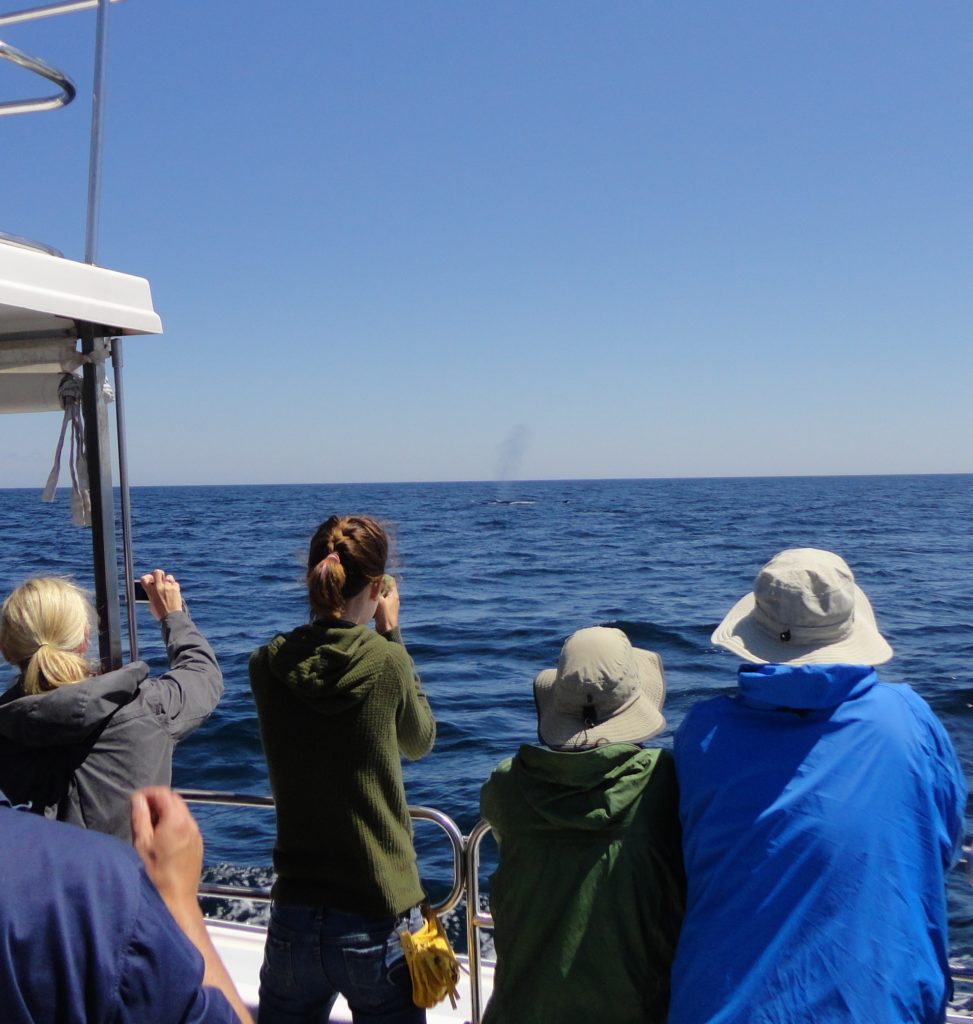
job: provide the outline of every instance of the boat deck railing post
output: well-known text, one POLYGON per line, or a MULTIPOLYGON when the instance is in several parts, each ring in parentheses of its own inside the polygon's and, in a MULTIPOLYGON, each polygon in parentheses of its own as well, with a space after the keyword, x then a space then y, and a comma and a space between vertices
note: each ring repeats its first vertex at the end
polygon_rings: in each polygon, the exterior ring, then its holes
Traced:
POLYGON ((105 339, 93 337, 90 329, 86 329, 82 338, 82 351, 85 358, 82 384, 85 454, 89 479, 95 599, 99 625, 99 648, 102 670, 106 672, 122 666, 120 613, 109 427, 105 395, 105 363, 107 348, 105 339))
POLYGON ((482 1017, 482 993, 480 937, 479 933, 482 928, 493 928, 493 920, 489 912, 483 912, 480 908, 479 875, 479 852, 482 841, 491 831, 490 825, 481 819, 472 830, 466 841, 466 870, 465 875, 467 936, 470 979, 471 1003, 471 1024, 479 1024, 482 1017))

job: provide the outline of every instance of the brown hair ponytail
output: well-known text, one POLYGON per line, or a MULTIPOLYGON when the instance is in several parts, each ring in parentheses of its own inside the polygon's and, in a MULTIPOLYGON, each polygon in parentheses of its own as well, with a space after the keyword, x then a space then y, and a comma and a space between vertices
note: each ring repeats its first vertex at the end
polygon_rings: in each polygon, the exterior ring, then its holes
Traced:
POLYGON ((365 586, 382 578, 388 555, 388 541, 385 531, 375 520, 364 516, 332 516, 318 527, 310 543, 306 579, 311 610, 315 618, 338 618, 344 610, 347 600, 357 595, 365 586))

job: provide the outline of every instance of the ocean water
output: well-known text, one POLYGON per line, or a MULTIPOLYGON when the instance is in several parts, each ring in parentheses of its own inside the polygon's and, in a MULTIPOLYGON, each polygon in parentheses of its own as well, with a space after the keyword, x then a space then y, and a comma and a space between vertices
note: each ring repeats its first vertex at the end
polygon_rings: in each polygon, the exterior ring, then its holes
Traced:
MULTIPOLYGON (((247 659, 253 647, 307 619, 301 577, 307 542, 317 524, 332 513, 368 513, 393 524, 403 632, 438 720, 438 738, 434 752, 404 769, 409 802, 440 808, 468 832, 478 819, 478 788, 496 763, 536 737, 531 682, 538 669, 555 665, 563 638, 582 625, 605 624, 623 628, 635 645, 657 650, 664 660, 668 689, 664 746, 693 702, 734 688, 736 658, 709 645, 710 632, 772 554, 785 547, 814 546, 836 550, 849 561, 897 655, 882 671, 883 679, 911 683, 943 719, 970 778, 973 774, 973 476, 874 477, 134 488, 131 495, 136 571, 162 567, 179 577, 191 613, 218 653, 226 678, 226 693, 214 716, 175 752, 174 783, 179 786, 268 793, 266 774, 247 678, 247 659)), ((71 526, 66 497, 44 506, 37 491, 0 490, 0 593, 35 573, 69 573, 90 586, 89 537, 71 526)), ((206 835, 208 875, 219 879, 268 883, 273 827, 271 812, 204 809, 199 814, 206 835)), ((419 825, 416 838, 424 880, 434 897, 447 889, 452 860, 436 827, 419 825)), ((949 882, 954 952, 973 956, 973 891, 959 868, 949 882)), ((141 655, 158 669, 166 664, 156 625, 145 608, 138 609, 141 655)))

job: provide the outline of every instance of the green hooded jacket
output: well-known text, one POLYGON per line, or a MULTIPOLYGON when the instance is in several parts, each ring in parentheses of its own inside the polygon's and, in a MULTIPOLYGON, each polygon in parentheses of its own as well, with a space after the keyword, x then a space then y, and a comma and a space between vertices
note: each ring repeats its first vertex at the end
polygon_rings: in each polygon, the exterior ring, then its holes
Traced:
POLYGON ((249 669, 277 817, 274 899, 281 903, 325 907, 377 918, 398 915, 425 897, 419 880, 399 754, 415 759, 432 749, 436 724, 398 629, 381 636, 366 626, 339 621, 318 621, 277 637, 251 655, 249 669))
POLYGON ((500 859, 489 888, 497 961, 493 993, 482 1024, 582 1024, 644 1024, 665 1021, 669 994, 669 972, 684 908, 685 890, 678 811, 678 794, 672 757, 669 752, 616 743, 573 754, 524 745, 515 757, 500 764, 482 788, 480 808, 499 842, 500 859))

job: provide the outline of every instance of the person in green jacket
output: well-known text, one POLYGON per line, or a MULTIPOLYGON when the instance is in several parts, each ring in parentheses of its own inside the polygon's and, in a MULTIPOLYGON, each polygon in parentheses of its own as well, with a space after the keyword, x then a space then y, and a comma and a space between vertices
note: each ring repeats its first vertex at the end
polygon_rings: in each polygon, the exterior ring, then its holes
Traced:
POLYGON ((399 597, 392 577, 384 576, 389 544, 380 524, 365 516, 332 517, 320 526, 311 540, 306 578, 312 622, 275 638, 252 654, 249 669, 277 817, 271 916, 260 982, 260 1024, 325 1022, 339 991, 347 1000, 355 1021, 381 1021, 385 1024, 422 1024, 426 1013, 413 1004, 411 980, 399 939, 400 930, 418 931, 423 922, 419 906, 424 896, 417 869, 399 754, 416 760, 432 748, 436 725, 398 627, 399 597))
POLYGON ((684 907, 685 889, 674 765, 670 752, 637 746, 663 730, 664 673, 657 653, 633 648, 622 630, 593 626, 574 633, 563 645, 557 670, 544 670, 533 680, 540 740, 546 748, 523 745, 516 756, 501 763, 482 787, 480 809, 499 845, 499 866, 489 882, 497 964, 492 994, 482 1024, 573 1024, 648 1024, 665 1021, 669 995, 669 973, 684 907))

